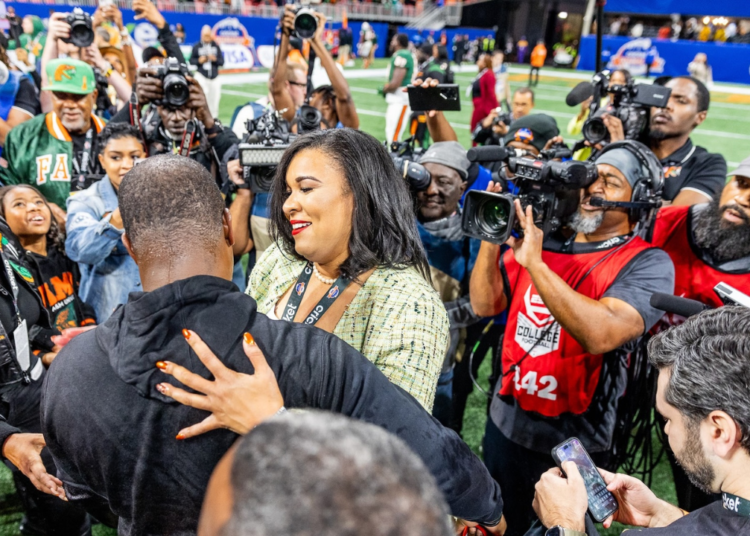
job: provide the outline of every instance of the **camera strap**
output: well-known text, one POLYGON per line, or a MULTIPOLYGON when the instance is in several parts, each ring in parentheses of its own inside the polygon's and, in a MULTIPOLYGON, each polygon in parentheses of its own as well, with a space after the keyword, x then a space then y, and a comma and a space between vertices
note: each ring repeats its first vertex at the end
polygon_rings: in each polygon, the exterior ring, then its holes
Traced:
POLYGON ((78 185, 78 189, 82 190, 86 188, 86 178, 89 172, 90 160, 93 148, 93 138, 94 128, 92 127, 86 133, 84 142, 83 151, 81 154, 80 163, 78 161, 75 154, 73 154, 72 165, 77 176, 78 185))
POLYGON ((128 106, 129 106, 129 116, 131 125, 136 127, 139 131, 144 148, 147 151, 148 146, 146 142, 145 136, 142 125, 142 121, 138 97, 136 91, 133 91, 130 98, 128 106))
MULTIPOLYGON (((281 320, 293 321, 300 304, 308 287, 309 281, 314 269, 312 263, 308 263, 298 278, 294 286, 282 316, 281 320)), ((315 325, 340 295, 350 282, 347 278, 341 275, 332 285, 326 294, 320 300, 304 321, 305 324, 311 325, 315 325)))
POLYGON ((195 119, 190 119, 192 120, 187 121, 184 128, 183 135, 179 151, 179 156, 189 157, 190 151, 193 145, 196 132, 197 129, 195 119))

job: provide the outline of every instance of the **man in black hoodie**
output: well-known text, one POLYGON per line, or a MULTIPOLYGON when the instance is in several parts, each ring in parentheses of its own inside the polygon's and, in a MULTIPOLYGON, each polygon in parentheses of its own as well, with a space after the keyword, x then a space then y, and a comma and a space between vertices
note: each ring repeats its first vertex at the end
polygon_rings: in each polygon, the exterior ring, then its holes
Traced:
POLYGON ((255 301, 231 283, 233 265, 231 221, 215 183, 202 165, 181 157, 165 155, 148 159, 130 171, 120 187, 120 208, 126 233, 123 240, 138 265, 145 292, 132 293, 127 304, 117 309, 105 324, 72 340, 56 358, 47 376, 42 403, 42 425, 47 444, 57 463, 69 500, 81 502, 100 519, 110 510, 118 518, 120 535, 194 534, 204 494, 212 470, 238 436, 227 430, 219 430, 182 442, 174 438, 183 427, 201 421, 208 413, 175 403, 155 389, 166 378, 154 364, 167 360, 210 377, 181 334, 184 328, 196 332, 228 368, 249 374, 254 370, 242 347, 242 334, 251 332, 277 379, 286 407, 327 409, 378 425, 400 437, 421 457, 435 478, 454 515, 490 526, 498 525, 503 511, 499 488, 478 459, 455 433, 441 427, 411 396, 389 382, 373 364, 337 337, 309 326, 271 320, 257 312, 255 301))

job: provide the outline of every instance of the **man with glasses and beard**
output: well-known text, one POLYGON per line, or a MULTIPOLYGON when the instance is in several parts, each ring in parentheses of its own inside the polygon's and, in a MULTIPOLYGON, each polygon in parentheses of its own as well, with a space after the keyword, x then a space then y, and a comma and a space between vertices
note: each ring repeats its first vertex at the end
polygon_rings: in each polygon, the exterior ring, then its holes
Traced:
POLYGON ((549 467, 551 449, 571 436, 578 437, 597 465, 611 469, 617 409, 625 390, 627 356, 647 331, 660 319, 662 313, 648 303, 653 292, 669 292, 673 287, 673 268, 667 254, 635 236, 636 215, 625 208, 603 208, 591 204, 594 197, 610 203, 627 203, 641 199, 633 193, 648 190, 650 197, 658 198, 661 186, 658 160, 639 142, 630 141, 608 148, 596 160, 598 179, 581 192, 581 206, 569 226, 572 233, 559 231, 546 237, 535 225, 531 207, 524 211, 516 200, 516 208, 525 237, 508 239, 510 250, 501 255, 500 245, 482 242, 470 279, 470 303, 477 316, 494 316, 507 309, 507 321, 502 350, 502 374, 496 384, 484 441, 485 464, 501 486, 514 491, 505 495, 506 536, 524 535, 535 517, 531 506, 536 482, 549 467), (640 158, 651 157, 649 169, 645 170, 640 158))
MULTIPOLYGON (((724 188, 711 202, 687 207, 666 207, 659 211, 654 231, 653 243, 666 251, 673 261, 675 268, 675 295, 700 301, 712 307, 721 307, 723 303, 713 290, 718 283, 723 282, 746 294, 750 294, 750 219, 750 158, 746 158, 734 172, 730 174, 731 179, 724 188)), ((714 498, 691 485, 685 472, 675 464, 670 452, 679 504, 683 509, 692 510, 709 504, 714 498)), ((685 318, 666 313, 659 325, 659 330, 683 322, 685 318)))
MULTIPOLYGON (((701 147, 693 145, 690 135, 706 118, 710 102, 710 93, 704 84, 695 78, 686 76, 656 80, 673 91, 665 108, 651 108, 647 144, 660 161, 664 169, 665 183, 662 198, 669 204, 682 206, 708 202, 719 192, 724 184, 727 170, 726 161, 721 155, 710 153, 701 147)), ((625 139, 621 121, 616 117, 608 115, 603 119, 609 130, 612 143, 625 139)))
MULTIPOLYGON (((750 310, 743 307, 727 307, 704 312, 654 337, 649 344, 649 361, 659 371, 655 406, 666 422, 664 430, 677 457, 692 482, 702 489, 723 495, 710 505, 688 513, 660 499, 642 482, 632 477, 600 470, 609 490, 616 498, 620 508, 603 523, 608 529, 613 521, 645 528, 636 532, 664 536, 703 535, 741 535, 750 532, 750 402, 746 394, 750 379, 750 310)), ((576 536, 599 535, 592 523, 584 520, 588 506, 587 492, 575 462, 564 462, 563 466, 567 479, 558 468, 549 469, 536 485, 534 508, 543 524, 550 529, 547 534, 576 536)))

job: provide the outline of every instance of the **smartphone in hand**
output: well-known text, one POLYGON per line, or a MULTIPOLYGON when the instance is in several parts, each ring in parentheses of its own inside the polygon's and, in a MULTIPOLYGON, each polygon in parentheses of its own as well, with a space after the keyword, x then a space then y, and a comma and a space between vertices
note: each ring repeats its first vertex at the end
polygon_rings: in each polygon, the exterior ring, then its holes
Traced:
POLYGON ((600 523, 616 512, 618 508, 617 500, 611 492, 607 490, 606 485, 598 470, 578 438, 571 438, 552 449, 552 456, 560 468, 563 462, 571 461, 576 464, 584 481, 588 497, 589 512, 596 521, 600 523))
POLYGON ((458 84, 439 84, 438 86, 425 88, 411 85, 407 87, 410 108, 415 112, 436 111, 461 111, 459 88, 458 84))

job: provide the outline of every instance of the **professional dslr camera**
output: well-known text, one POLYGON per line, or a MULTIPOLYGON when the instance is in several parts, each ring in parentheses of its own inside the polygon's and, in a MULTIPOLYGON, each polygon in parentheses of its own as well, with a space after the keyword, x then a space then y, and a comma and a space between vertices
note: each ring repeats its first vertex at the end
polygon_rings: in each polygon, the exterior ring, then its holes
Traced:
POLYGON ((256 119, 248 120, 246 124, 247 133, 238 147, 241 165, 243 170, 243 177, 252 192, 257 193, 269 192, 272 184, 274 174, 283 154, 296 136, 291 134, 289 123, 283 119, 279 113, 268 109, 264 114, 256 119))
POLYGON ((512 115, 510 111, 503 111, 502 107, 499 107, 494 110, 498 115, 493 119, 492 123, 492 127, 499 125, 501 123, 505 124, 506 126, 510 126, 512 122, 512 115))
POLYGON ((415 149, 415 140, 413 137, 404 141, 392 142, 389 153, 394 164, 398 172, 407 182, 411 190, 418 192, 426 190, 429 186, 431 182, 431 176, 424 166, 417 162, 424 151, 421 149, 415 149))
POLYGON ((190 91, 187 79, 189 72, 187 65, 179 62, 176 58, 170 58, 165 59, 164 64, 155 67, 156 72, 156 76, 162 80, 163 88, 163 98, 155 103, 158 105, 179 108, 183 106, 188 102, 190 91))
POLYGON ((318 28, 318 21, 315 15, 315 11, 311 8, 307 6, 295 6, 294 9, 295 14, 294 27, 294 33, 301 39, 311 39, 315 34, 318 28))
MULTIPOLYGON (((583 125, 582 133, 586 141, 593 145, 610 141, 609 131, 603 121, 602 116, 607 114, 617 117, 622 121, 625 139, 637 140, 645 130, 649 122, 651 107, 663 108, 667 106, 672 90, 659 85, 637 84, 632 80, 624 85, 615 85, 609 88, 609 72, 605 71, 594 76, 591 83, 592 99, 589 118, 583 125), (612 104, 601 106, 601 101, 609 93, 614 95, 612 104)), ((571 95, 584 86, 588 83, 583 83, 572 90, 571 95)))
POLYGON ((66 43, 71 44, 80 48, 88 48, 94 41, 94 34, 91 17, 78 6, 71 13, 66 14, 66 21, 70 26, 70 36, 61 40, 66 43))
POLYGON ((573 156, 568 148, 561 144, 546 151, 542 151, 538 157, 531 158, 521 151, 508 147, 483 147, 471 149, 467 156, 471 162, 503 161, 515 175, 514 179, 516 194, 501 194, 472 190, 466 194, 462 226, 464 234, 485 241, 503 245, 514 232, 518 236, 522 236, 522 230, 518 224, 514 202, 518 198, 522 208, 532 207, 535 225, 541 228, 545 236, 555 231, 577 211, 580 203, 580 190, 592 184, 599 177, 594 163, 569 160, 557 161, 573 156))

